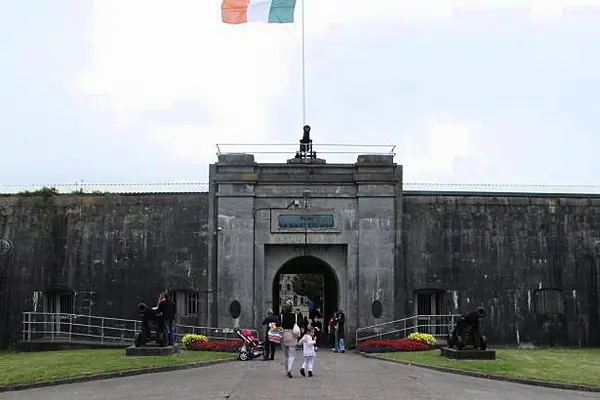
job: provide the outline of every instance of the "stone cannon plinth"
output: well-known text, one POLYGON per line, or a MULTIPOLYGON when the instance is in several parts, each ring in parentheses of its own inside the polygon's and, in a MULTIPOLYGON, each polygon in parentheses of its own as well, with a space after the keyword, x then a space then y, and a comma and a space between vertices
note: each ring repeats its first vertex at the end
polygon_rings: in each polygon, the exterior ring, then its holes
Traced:
POLYGON ((466 360, 496 360, 496 354, 495 350, 485 349, 487 350, 473 349, 465 349, 461 350, 445 347, 441 347, 441 355, 449 359, 466 360))

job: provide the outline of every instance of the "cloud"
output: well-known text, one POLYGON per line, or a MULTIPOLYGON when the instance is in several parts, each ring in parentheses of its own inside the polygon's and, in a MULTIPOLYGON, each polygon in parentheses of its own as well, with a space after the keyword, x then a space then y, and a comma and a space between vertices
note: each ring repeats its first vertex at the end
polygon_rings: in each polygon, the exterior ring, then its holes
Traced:
POLYGON ((468 126, 441 120, 434 119, 418 124, 413 133, 410 137, 413 142, 406 147, 410 150, 403 153, 402 162, 410 166, 410 170, 411 174, 429 173, 448 174, 453 172, 456 161, 462 157, 466 157, 477 151, 472 136, 472 132, 468 126), (420 149, 421 151, 411 151, 415 149, 420 149))
POLYGON ((215 1, 118 1, 103 0, 95 2, 92 32, 93 51, 89 67, 80 80, 80 89, 87 94, 102 95, 117 115, 121 124, 135 123, 143 111, 170 109, 177 101, 197 102, 210 116, 211 124, 184 126, 159 126, 148 133, 157 140, 161 134, 180 153, 183 144, 176 141, 198 138, 212 143, 222 138, 236 142, 249 131, 240 127, 252 127, 252 140, 260 140, 268 131, 267 108, 269 100, 285 86, 289 78, 286 72, 293 57, 287 54, 287 49, 295 45, 294 30, 298 27, 291 25, 279 25, 273 28, 263 25, 230 26, 221 23, 219 3, 215 1))
MULTIPOLYGON (((278 25, 252 24, 233 26, 220 23, 220 0, 127 0, 96 0, 94 6, 90 37, 92 44, 90 61, 78 84, 81 93, 99 96, 114 113, 117 123, 122 127, 139 124, 144 112, 170 109, 180 101, 197 103, 209 115, 204 124, 165 123, 148 127, 147 140, 181 157, 201 163, 214 159, 212 144, 220 141, 233 142, 268 142, 274 135, 269 106, 287 88, 299 84, 292 80, 292 69, 296 67, 300 54, 300 24, 286 24, 278 25)), ((371 3, 364 0, 338 0, 316 1, 306 0, 306 40, 325 35, 340 23, 349 24, 382 18, 450 18, 458 10, 474 9, 481 1, 440 0, 418 1, 381 0, 371 3)), ((446 138, 459 133, 467 138, 466 129, 457 126, 432 123, 427 129, 431 137, 429 155, 419 161, 420 165, 445 170, 451 167, 453 157, 447 153, 448 146, 454 146, 456 157, 468 150, 467 139, 462 142, 446 138)), ((508 5, 525 8, 535 15, 561 15, 565 2, 549 0, 488 0, 486 10, 508 5)), ((289 120, 289 126, 301 126, 300 114, 289 120)))

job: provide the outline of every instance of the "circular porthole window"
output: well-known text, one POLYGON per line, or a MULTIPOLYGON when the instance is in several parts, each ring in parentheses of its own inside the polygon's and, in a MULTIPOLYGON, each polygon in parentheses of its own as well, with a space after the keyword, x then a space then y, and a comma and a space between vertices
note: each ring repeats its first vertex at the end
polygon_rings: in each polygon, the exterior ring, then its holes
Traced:
POLYGON ((12 243, 8 240, 4 239, 0 239, 0 257, 3 256, 8 255, 8 254, 12 249, 12 243))
POLYGON ((382 316, 383 310, 383 305, 381 301, 377 300, 375 300, 372 304, 372 310, 371 310, 373 318, 379 318, 382 316))
POLYGON ((235 300, 231 302, 229 309, 230 314, 232 318, 236 319, 240 317, 241 313, 241 305, 239 301, 235 300))

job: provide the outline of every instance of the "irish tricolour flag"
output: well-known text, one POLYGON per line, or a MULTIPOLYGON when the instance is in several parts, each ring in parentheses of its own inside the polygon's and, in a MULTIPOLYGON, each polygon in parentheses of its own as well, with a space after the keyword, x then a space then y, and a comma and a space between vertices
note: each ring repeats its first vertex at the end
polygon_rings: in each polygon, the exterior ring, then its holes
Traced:
POLYGON ((296 4, 296 0, 223 0, 222 5, 222 22, 230 24, 238 24, 250 22, 281 23, 290 23, 294 22, 294 13, 296 4))

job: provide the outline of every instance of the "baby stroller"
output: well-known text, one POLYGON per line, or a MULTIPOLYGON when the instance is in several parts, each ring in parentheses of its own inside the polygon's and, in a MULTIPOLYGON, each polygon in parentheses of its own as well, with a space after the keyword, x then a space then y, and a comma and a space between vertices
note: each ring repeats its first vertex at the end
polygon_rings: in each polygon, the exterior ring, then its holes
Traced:
POLYGON ((237 328, 233 331, 241 338, 243 342, 241 347, 239 348, 238 357, 239 360, 244 361, 250 360, 259 357, 263 356, 263 345, 254 336, 250 330, 241 330, 237 328))

